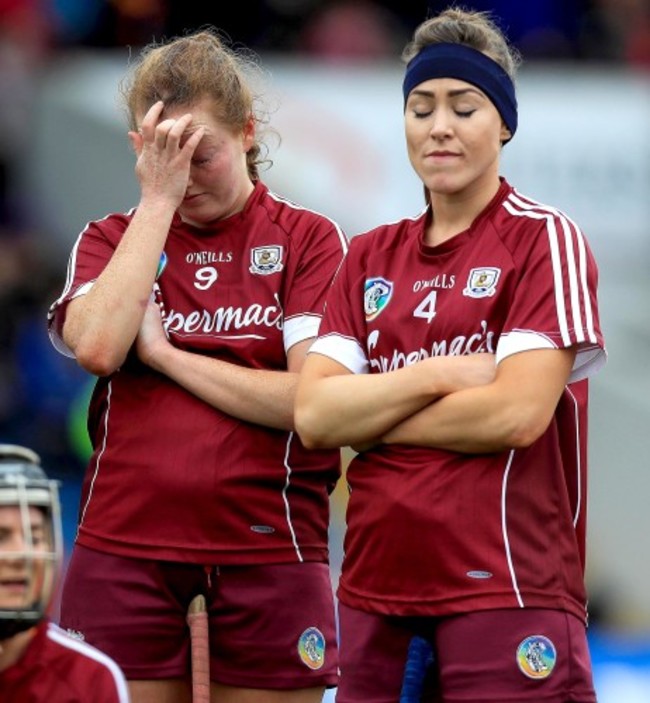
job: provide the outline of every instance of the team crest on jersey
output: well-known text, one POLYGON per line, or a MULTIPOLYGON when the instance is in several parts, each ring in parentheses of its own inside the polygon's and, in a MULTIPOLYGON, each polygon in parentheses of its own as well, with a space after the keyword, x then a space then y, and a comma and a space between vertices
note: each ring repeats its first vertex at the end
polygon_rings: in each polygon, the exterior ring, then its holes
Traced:
POLYGON ((325 638, 319 629, 315 627, 308 627, 301 635, 298 641, 298 651, 301 661, 308 667, 313 670, 319 669, 323 666, 325 659, 325 638))
POLYGON ((164 250, 161 254, 156 273, 156 280, 161 276, 168 263, 168 256, 164 250))
POLYGON ((251 273, 263 275, 267 275, 281 271, 283 268, 283 247, 280 245, 269 245, 271 246, 256 247, 251 250, 251 265, 249 269, 251 273))
POLYGON ((370 321, 376 318, 388 304, 392 296, 393 290, 393 283, 382 278, 375 278, 367 279, 365 283, 364 302, 364 308, 366 320, 370 321))
POLYGON ((532 679, 544 679, 550 676, 556 664, 557 658, 556 648, 550 639, 541 635, 534 635, 528 637, 521 642, 517 649, 516 656, 518 666, 523 674, 532 679))
POLYGON ((492 267, 484 267, 480 268, 474 268, 470 270, 467 284, 462 293, 466 296, 476 298, 490 297, 494 295, 496 291, 496 286, 500 276, 501 269, 492 267))

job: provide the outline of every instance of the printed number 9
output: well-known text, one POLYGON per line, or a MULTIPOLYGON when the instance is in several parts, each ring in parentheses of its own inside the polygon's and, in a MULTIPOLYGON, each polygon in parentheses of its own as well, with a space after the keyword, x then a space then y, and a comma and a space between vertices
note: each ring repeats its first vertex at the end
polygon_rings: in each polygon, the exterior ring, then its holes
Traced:
POLYGON ((200 290, 205 290, 211 287, 216 281, 218 277, 217 270, 213 267, 210 266, 201 268, 196 271, 194 286, 200 290))

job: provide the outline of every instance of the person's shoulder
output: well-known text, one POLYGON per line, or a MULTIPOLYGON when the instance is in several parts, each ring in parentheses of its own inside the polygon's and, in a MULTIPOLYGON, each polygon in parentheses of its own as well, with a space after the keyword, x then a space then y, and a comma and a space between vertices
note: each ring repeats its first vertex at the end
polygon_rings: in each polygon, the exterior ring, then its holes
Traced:
POLYGON ((549 227, 568 226, 574 229, 579 229, 578 224, 563 210, 555 206, 543 202, 521 192, 511 186, 502 201, 501 213, 512 222, 521 226, 543 230, 549 227))
POLYGON ((56 650, 66 653, 75 658, 78 655, 101 660, 104 658, 109 659, 107 656, 86 642, 74 632, 64 630, 58 625, 52 622, 48 622, 46 626, 46 639, 53 645, 56 650))
POLYGON ((271 221, 283 229, 290 235, 296 232, 296 226, 299 232, 309 227, 321 226, 341 231, 340 225, 331 217, 322 212, 318 211, 273 191, 263 184, 259 183, 260 196, 257 205, 263 209, 271 221))
POLYGON ((421 231, 427 210, 425 209, 416 215, 380 224, 372 228, 354 235, 351 239, 351 246, 358 250, 386 250, 402 244, 410 234, 416 235, 421 231))
POLYGON ((97 230, 108 233, 115 232, 122 233, 129 224, 137 208, 133 208, 125 212, 116 212, 110 213, 100 218, 89 221, 85 226, 84 231, 93 230, 97 230))
POLYGON ((115 661, 105 653, 64 630, 54 623, 47 623, 46 639, 51 653, 50 661, 65 667, 72 685, 74 678, 79 685, 83 685, 90 680, 97 680, 97 674, 103 674, 104 680, 112 682, 116 695, 115 701, 128 701, 126 681, 123 672, 115 661))

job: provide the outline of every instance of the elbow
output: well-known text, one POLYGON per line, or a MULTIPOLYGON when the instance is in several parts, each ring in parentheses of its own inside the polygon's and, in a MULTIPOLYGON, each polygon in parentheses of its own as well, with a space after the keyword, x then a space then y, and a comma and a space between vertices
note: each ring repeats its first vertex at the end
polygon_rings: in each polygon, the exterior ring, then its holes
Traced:
POLYGON ((315 414, 303 408, 296 408, 294 416, 295 429, 304 447, 309 450, 327 449, 339 446, 328 442, 327 433, 323 431, 322 425, 314 415, 315 414))
POLYGON ((117 354, 110 346, 109 344, 95 343, 90 344, 82 340, 75 346, 74 351, 78 364, 86 371, 96 376, 107 376, 112 374, 121 366, 124 361, 124 355, 117 354))
POLYGON ((525 449, 533 445, 544 433, 548 428, 550 422, 550 418, 536 416, 532 415, 528 416, 522 412, 510 426, 504 438, 504 443, 508 448, 521 449, 525 449))

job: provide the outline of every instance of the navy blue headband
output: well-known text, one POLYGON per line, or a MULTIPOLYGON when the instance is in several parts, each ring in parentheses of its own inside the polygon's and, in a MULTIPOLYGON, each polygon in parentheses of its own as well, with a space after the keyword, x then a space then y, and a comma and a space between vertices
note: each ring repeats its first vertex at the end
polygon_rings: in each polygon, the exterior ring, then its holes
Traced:
POLYGON ((434 78, 453 78, 465 81, 479 88, 491 99, 513 137, 517 128, 517 103, 513 81, 502 67, 485 54, 465 45, 449 43, 427 44, 407 65, 403 85, 404 104, 413 88, 421 83, 434 78))

